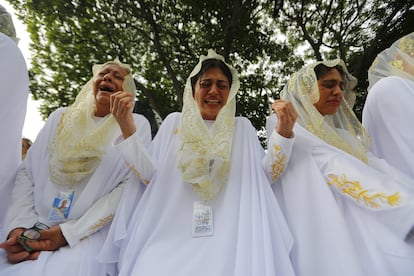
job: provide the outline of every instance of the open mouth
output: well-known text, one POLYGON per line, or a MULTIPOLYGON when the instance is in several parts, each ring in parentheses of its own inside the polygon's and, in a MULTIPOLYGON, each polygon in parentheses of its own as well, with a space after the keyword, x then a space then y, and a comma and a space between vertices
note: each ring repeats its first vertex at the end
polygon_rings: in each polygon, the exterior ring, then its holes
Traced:
POLYGON ((220 104, 220 100, 207 99, 206 98, 204 102, 208 104, 220 104))
POLYGON ((108 93, 113 93, 114 91, 115 90, 111 87, 103 85, 104 86, 100 86, 99 88, 101 91, 110 92, 108 93))

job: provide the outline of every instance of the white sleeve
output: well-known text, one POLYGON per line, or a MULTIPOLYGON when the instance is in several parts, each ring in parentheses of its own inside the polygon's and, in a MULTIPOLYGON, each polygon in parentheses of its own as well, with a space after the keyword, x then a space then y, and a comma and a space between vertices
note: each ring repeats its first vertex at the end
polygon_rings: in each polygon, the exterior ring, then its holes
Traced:
POLYGON ((274 130, 268 140, 268 145, 267 152, 263 160, 263 165, 268 177, 272 184, 281 176, 285 169, 290 159, 294 142, 296 137, 286 138, 280 135, 274 130))
POLYGON ((133 173, 140 182, 146 185, 148 184, 154 174, 155 168, 154 162, 148 151, 151 143, 151 129, 147 119, 143 116, 138 114, 134 114, 134 119, 136 124, 137 130, 135 133, 126 139, 121 136, 116 139, 113 145, 122 155, 127 164, 133 173))
POLYGON ((376 169, 364 163, 358 159, 337 149, 333 149, 325 145, 321 144, 313 148, 313 156, 322 174, 325 178, 333 193, 338 195, 347 201, 356 205, 363 209, 375 212, 375 220, 381 222, 400 237, 406 238, 412 230, 414 225, 414 203, 412 199, 414 195, 414 180, 405 177, 405 182, 399 182, 402 178, 399 179, 376 169))
POLYGON ((126 184, 126 182, 122 182, 110 192, 95 202, 80 218, 62 223, 60 225, 62 233, 71 248, 74 246, 81 240, 91 235, 105 226, 112 221, 116 210, 126 184))
POLYGON ((14 186, 11 203, 8 210, 5 220, 4 232, 6 236, 12 230, 18 227, 31 228, 38 220, 38 215, 35 210, 34 205, 34 186, 32 182, 24 165, 21 165, 18 170, 15 181, 14 186))
POLYGON ((130 169, 140 182, 147 185, 151 179, 153 175, 155 170, 155 166, 153 161, 149 153, 148 148, 141 140, 136 132, 132 135, 126 139, 122 141, 119 139, 115 142, 114 147, 121 153, 130 169))

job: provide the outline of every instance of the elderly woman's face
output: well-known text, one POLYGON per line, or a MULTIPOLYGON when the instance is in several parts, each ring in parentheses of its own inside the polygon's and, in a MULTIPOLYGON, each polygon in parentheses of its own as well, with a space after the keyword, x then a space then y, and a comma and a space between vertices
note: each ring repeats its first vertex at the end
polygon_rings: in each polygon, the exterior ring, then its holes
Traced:
POLYGON ((337 69, 332 69, 327 72, 324 76, 320 77, 318 81, 319 92, 320 94, 318 102, 314 104, 316 108, 323 116, 335 114, 340 106, 343 97, 343 93, 342 93, 344 85, 343 79, 341 75, 337 69))
POLYGON ((198 105, 202 118, 206 120, 215 120, 218 114, 222 107, 226 104, 230 91, 230 84, 228 79, 220 68, 212 68, 207 70, 204 74, 200 76, 195 85, 194 92, 194 98, 198 105))
POLYGON ((103 115, 109 114, 110 110, 109 107, 111 94, 123 90, 122 85, 125 77, 128 73, 125 69, 116 64, 107 64, 102 67, 97 74, 94 79, 93 87, 93 91, 95 99, 97 111, 96 113, 103 115))

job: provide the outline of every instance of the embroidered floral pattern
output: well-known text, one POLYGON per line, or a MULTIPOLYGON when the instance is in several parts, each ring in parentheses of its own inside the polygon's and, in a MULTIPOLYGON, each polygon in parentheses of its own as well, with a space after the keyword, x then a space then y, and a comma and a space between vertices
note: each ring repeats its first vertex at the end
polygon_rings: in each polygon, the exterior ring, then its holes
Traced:
POLYGON ((328 186, 335 186, 341 190, 343 194, 347 195, 357 200, 358 203, 363 202, 367 206, 373 208, 379 208, 383 205, 395 206, 400 204, 400 196, 398 192, 391 195, 386 194, 381 192, 382 193, 369 194, 367 190, 362 187, 359 181, 351 181, 347 179, 345 175, 339 176, 331 174, 327 176, 329 177, 328 186))
POLYGON ((414 56, 414 41, 411 37, 407 36, 403 38, 402 38, 400 42, 398 47, 404 52, 410 55, 410 56, 414 56))
POLYGON ((404 71, 404 63, 402 59, 398 59, 391 61, 391 65, 398 69, 402 71, 404 71))
POLYGON ((286 155, 281 153, 281 150, 279 145, 274 145, 274 152, 276 161, 271 165, 271 175, 272 181, 274 181, 278 178, 280 177, 284 170, 286 165, 286 155))

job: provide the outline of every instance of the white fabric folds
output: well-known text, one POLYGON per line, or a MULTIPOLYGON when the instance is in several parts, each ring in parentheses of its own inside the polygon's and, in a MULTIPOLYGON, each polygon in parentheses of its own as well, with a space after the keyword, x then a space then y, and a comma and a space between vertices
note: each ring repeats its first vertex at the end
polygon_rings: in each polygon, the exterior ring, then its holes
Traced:
POLYGON ((16 171, 21 161, 22 131, 26 113, 29 90, 29 76, 24 58, 15 41, 0 32, 0 74, 1 92, 2 96, 0 112, 0 125, 3 132, 0 137, 0 153, 1 151, 0 161, 0 241, 4 240, 2 229, 4 218, 9 205, 16 171))
POLYGON ((364 107, 362 119, 363 124, 372 138, 371 151, 380 158, 382 158, 411 177, 414 177, 414 124, 411 122, 414 115, 414 110, 412 104, 414 101, 414 32, 395 41, 391 46, 380 53, 371 66, 368 73, 369 83, 368 95, 364 107))
POLYGON ((169 275, 192 276, 230 275, 245 276, 258 275, 265 276, 284 275, 294 275, 289 256, 293 241, 260 162, 264 156, 264 152, 257 138, 256 132, 249 121, 244 118, 236 118, 230 161, 231 163, 228 180, 220 194, 212 202, 214 221, 214 236, 192 238, 192 218, 193 202, 201 200, 191 186, 183 181, 182 174, 177 165, 177 153, 181 140, 179 133, 181 113, 173 113, 166 118, 151 146, 154 162, 158 164, 156 173, 135 209, 127 208, 125 203, 129 198, 133 199, 133 189, 126 190, 117 212, 104 248, 99 257, 102 262, 117 263, 120 275, 169 275), (133 212, 131 220, 127 220, 129 212, 133 212))
MULTIPOLYGON (((31 228, 35 222, 39 221, 50 226, 60 223, 64 237, 68 236, 69 246, 62 247, 56 251, 42 251, 37 261, 26 261, 16 264, 0 264, 0 275, 56 275, 58 270, 60 275, 105 275, 106 267, 97 262, 96 257, 106 237, 108 226, 112 219, 121 194, 116 189, 131 182, 138 186, 131 170, 116 147, 108 147, 93 173, 77 185, 55 185, 50 179, 48 147, 50 139, 55 135, 57 127, 65 108, 61 108, 52 113, 26 157, 19 171, 19 177, 16 182, 16 187, 13 193, 13 204, 7 216, 7 232, 17 227, 31 228), (49 221, 49 213, 54 199, 60 191, 66 191, 72 188, 75 194, 67 222, 55 222, 49 221), (89 227, 84 226, 78 228, 71 227, 78 220, 83 220, 89 227), (78 241, 73 241, 74 237, 78 237, 78 241), (82 217, 87 214, 86 219, 82 217), (105 202, 100 201, 102 198, 105 202)), ((134 114, 136 125, 141 134, 141 143, 148 147, 151 137, 149 123, 142 115, 134 114)), ((120 136, 122 131, 118 128, 114 134, 120 136)))
MULTIPOLYGON (((273 185, 273 189, 279 201, 295 241, 291 256, 295 271, 298 276, 316 275, 321 276, 346 276, 351 275, 410 276, 414 270, 414 240, 412 236, 414 223, 413 181, 368 153, 369 165, 354 157, 326 143, 297 124, 294 129, 295 139, 289 162, 284 172, 273 185)), ((276 118, 273 114, 267 121, 268 136, 275 130, 276 118)))
POLYGON ((371 152, 378 157, 384 159, 389 163, 414 179, 414 126, 413 122, 414 114, 414 110, 413 106, 414 100, 414 81, 401 78, 397 76, 390 76, 379 80, 370 90, 364 108, 362 122, 372 138, 371 147, 371 152))

